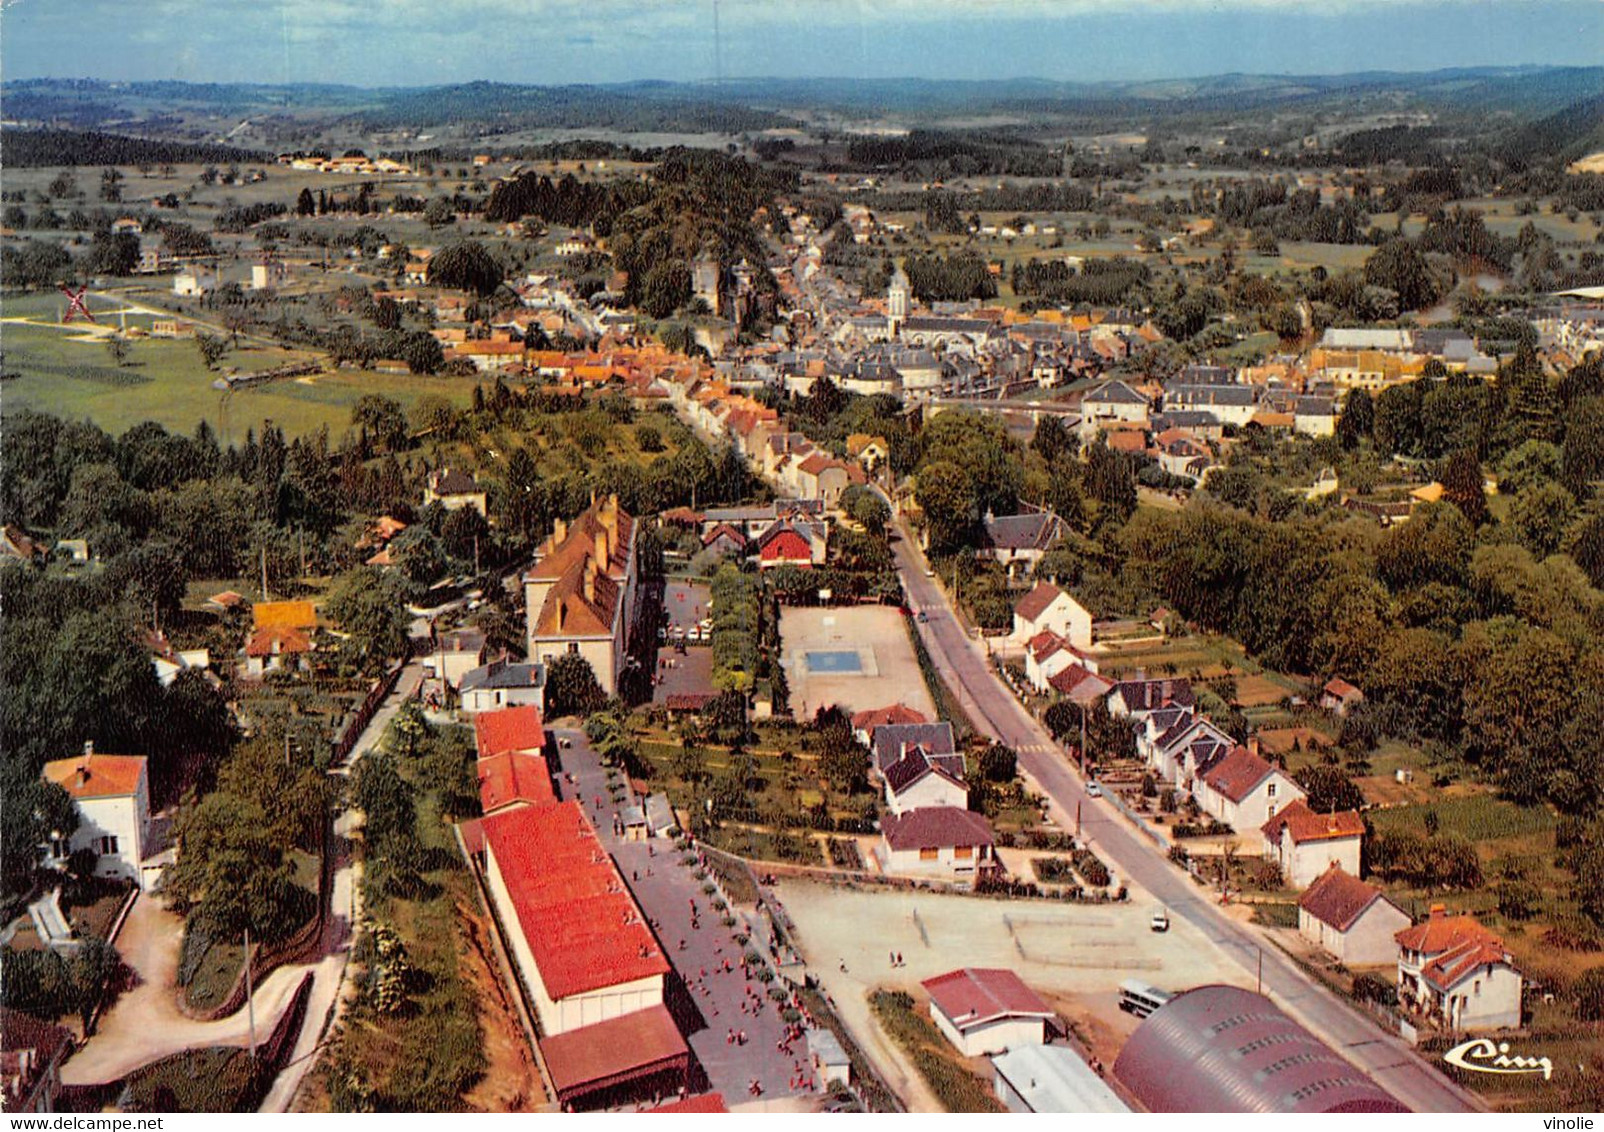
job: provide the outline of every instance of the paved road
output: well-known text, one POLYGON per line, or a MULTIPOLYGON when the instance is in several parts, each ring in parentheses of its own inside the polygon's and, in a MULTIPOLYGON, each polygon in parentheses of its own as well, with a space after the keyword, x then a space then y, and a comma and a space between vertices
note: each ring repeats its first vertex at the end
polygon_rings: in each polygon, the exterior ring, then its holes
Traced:
POLYGON ((1205 891, 1173 867, 1156 849, 1114 816, 1107 803, 1090 799, 1064 755, 988 666, 980 647, 956 619, 945 593, 926 573, 926 565, 905 528, 894 547, 909 602, 929 619, 918 626, 929 653, 976 726, 989 736, 1018 750, 1020 763, 1053 803, 1059 823, 1070 829, 1078 809, 1083 815, 1083 831, 1118 875, 1146 889, 1175 916, 1187 919, 1252 973, 1262 968, 1262 989, 1284 1009, 1341 1050, 1346 1057, 1412 1109, 1423 1112, 1483 1111, 1485 1107, 1471 1094, 1449 1081, 1412 1049, 1313 981, 1279 951, 1249 928, 1225 916, 1205 891))

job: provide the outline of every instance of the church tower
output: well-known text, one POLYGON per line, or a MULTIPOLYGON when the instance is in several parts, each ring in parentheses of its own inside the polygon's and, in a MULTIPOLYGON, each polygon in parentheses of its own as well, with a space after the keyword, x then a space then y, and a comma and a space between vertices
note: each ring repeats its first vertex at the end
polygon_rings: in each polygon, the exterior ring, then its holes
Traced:
POLYGON ((910 286, 908 278, 899 263, 895 270, 888 287, 888 319, 890 336, 894 338, 898 336, 902 325, 907 317, 910 286))

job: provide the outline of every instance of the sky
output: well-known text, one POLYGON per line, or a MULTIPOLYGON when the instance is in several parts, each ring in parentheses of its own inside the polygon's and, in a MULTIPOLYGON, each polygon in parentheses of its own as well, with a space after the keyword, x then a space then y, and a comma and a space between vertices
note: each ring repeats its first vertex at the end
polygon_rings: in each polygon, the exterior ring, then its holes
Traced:
POLYGON ((719 50, 715 61, 715 0, 0 0, 0 74, 7 78, 51 77, 209 82, 332 82, 368 86, 416 86, 476 80, 553 84, 746 77, 1152 79, 1232 73, 1317 74, 1484 65, 1604 63, 1604 0, 843 0, 716 0, 719 50))

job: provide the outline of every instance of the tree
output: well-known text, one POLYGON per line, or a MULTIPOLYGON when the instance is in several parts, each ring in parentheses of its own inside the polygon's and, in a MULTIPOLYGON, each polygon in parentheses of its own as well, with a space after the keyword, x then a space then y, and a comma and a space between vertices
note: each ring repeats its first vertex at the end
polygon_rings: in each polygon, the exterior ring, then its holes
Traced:
POLYGON ((690 268, 681 260, 667 260, 652 266, 643 281, 641 305, 643 311, 652 319, 664 319, 670 316, 690 299, 692 286, 690 268))
POLYGON ((109 231, 95 235, 85 263, 85 269, 92 274, 125 276, 133 273, 139 263, 140 249, 138 237, 128 232, 115 233, 109 231))
POLYGON ((1017 769, 1017 754, 1013 749, 1002 744, 993 742, 980 753, 977 760, 977 765, 981 778, 988 782, 998 784, 1010 782, 1015 776, 1017 769))
POLYGON ((365 430, 371 439, 388 451, 399 451, 404 445, 407 434, 407 421, 401 405, 397 401, 379 394, 370 393, 362 395, 352 409, 351 424, 365 430))
POLYGON ((1551 481, 1529 485, 1516 495, 1510 508, 1510 522, 1521 542, 1539 560, 1558 551, 1575 511, 1575 500, 1568 489, 1557 483, 1551 481))
POLYGON ((1472 451, 1460 450, 1450 457, 1443 474, 1443 501, 1455 505, 1474 528, 1487 522, 1488 514, 1483 474, 1480 462, 1472 451))
POLYGON ((643 421, 635 425, 635 438, 637 446, 642 453, 656 453, 664 451, 664 445, 660 429, 654 424, 643 421))
POLYGON ((1315 813, 1328 813, 1361 809, 1364 803, 1363 793, 1339 767, 1321 763, 1313 763, 1300 768, 1293 774, 1293 778, 1307 793, 1306 803, 1315 813))
POLYGON ((229 349, 229 343, 225 337, 204 332, 196 332, 195 341, 203 363, 208 370, 215 371, 229 349))
POLYGON ((438 253, 430 262, 430 280, 432 284, 471 292, 482 297, 487 297, 499 289, 505 274, 501 265, 482 243, 470 240, 451 244, 438 253))
POLYGON ((296 215, 302 217, 310 217, 316 212, 315 202, 309 187, 303 187, 298 194, 295 209, 296 215))
POLYGON ((1368 390, 1356 389, 1348 393, 1337 427, 1338 438, 1344 450, 1350 451, 1356 448, 1361 440, 1372 435, 1375 424, 1375 407, 1368 390))
POLYGON ((563 653, 548 664, 546 676, 546 701, 548 712, 553 718, 568 715, 585 715, 599 708, 606 698, 589 660, 577 652, 563 653))
POLYGON ((1364 281, 1369 285, 1388 289, 1397 294, 1401 308, 1407 310, 1421 310, 1431 305, 1439 296, 1440 290, 1424 257, 1412 242, 1400 236, 1380 246, 1366 261, 1363 273, 1364 281))
POLYGON ((336 580, 327 607, 330 616, 348 636, 341 651, 349 650, 363 669, 375 672, 393 658, 406 654, 411 616, 407 611, 404 584, 397 574, 374 567, 363 566, 348 572, 336 580))
POLYGON ((962 545, 976 521, 976 503, 974 490, 969 478, 959 466, 947 462, 937 462, 925 466, 918 473, 914 497, 925 516, 931 549, 942 550, 962 545))
MULTIPOLYGON (((430 229, 437 229, 454 223, 456 219, 456 212, 450 200, 442 197, 436 197, 427 202, 423 210, 422 217, 430 229)), ((430 274, 432 278, 435 270, 432 266, 430 274)))
POLYGON ((105 344, 108 354, 119 369, 126 364, 130 351, 130 339, 119 333, 113 333, 105 339, 105 344))
POLYGON ((1573 985, 1572 992, 1576 1005, 1576 1015, 1579 1020, 1594 1022, 1604 1020, 1604 966, 1595 966, 1584 972, 1573 985))

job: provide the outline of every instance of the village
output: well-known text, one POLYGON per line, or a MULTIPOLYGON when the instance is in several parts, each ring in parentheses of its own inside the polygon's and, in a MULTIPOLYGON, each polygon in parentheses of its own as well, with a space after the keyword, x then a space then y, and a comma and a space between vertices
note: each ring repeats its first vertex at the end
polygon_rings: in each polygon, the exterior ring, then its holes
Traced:
POLYGON ((1256 183, 1335 215, 1393 213, 1373 244, 1295 238, 1228 216, 1234 173, 1156 218, 1155 194, 1198 182, 1195 164, 1079 139, 1075 156, 1154 178, 1104 195, 1065 175, 1002 181, 850 160, 862 139, 793 162, 759 145, 567 154, 484 141, 454 154, 302 146, 220 160, 110 164, 94 206, 68 166, 21 168, 6 214, 6 460, 0 582, 8 607, 7 808, 3 1014, 6 1112, 197 1111, 841 1112, 1514 1111, 1597 1097, 1604 998, 1604 779, 1593 745, 1604 556, 1604 297, 1589 283, 1598 217, 1564 210, 1584 171, 1519 216, 1504 197, 1450 210, 1405 168, 1313 163, 1256 183), (1480 1074, 1460 1056, 1476 1038, 1553 1051, 1549 1076, 1480 1074))

